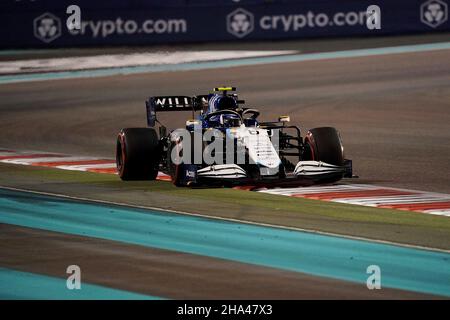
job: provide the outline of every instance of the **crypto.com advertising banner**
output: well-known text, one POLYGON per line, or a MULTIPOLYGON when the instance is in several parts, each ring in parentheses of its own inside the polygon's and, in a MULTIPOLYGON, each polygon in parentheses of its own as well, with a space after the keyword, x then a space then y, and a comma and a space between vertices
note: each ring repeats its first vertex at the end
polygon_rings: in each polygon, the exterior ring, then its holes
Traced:
POLYGON ((227 40, 257 40, 337 36, 356 36, 429 32, 449 30, 448 12, 449 0, 322 0, 225 1, 139 0, 132 1, 40 0, 4 0, 0 2, 1 36, 1 47, 53 47, 99 45, 143 45, 147 44, 227 40), (79 28, 71 30, 67 27, 68 14, 66 9, 71 5, 76 5, 80 8, 81 18, 79 28), (370 29, 367 24, 367 8, 374 4, 379 7, 379 27, 370 29))

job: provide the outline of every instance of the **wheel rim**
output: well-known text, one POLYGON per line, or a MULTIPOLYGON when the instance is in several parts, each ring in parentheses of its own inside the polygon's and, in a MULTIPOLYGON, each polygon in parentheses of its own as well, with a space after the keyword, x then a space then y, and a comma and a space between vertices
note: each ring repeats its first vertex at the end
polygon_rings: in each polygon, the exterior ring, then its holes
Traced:
POLYGON ((125 160, 126 155, 125 150, 125 144, 124 137, 123 133, 120 133, 118 137, 117 149, 116 154, 116 164, 117 170, 119 174, 121 177, 123 176, 124 166, 126 159, 125 160))

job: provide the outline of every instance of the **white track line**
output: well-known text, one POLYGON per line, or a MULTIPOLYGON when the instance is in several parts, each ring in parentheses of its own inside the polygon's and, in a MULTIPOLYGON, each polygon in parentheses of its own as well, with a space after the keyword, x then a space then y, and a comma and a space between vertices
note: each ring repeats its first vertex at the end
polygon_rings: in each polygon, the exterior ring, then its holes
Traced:
POLYGON ((427 203, 443 201, 449 201, 450 197, 423 196, 399 196, 393 197, 385 196, 381 196, 377 199, 371 198, 351 198, 335 199, 331 201, 353 204, 366 205, 389 204, 414 203, 427 203))
POLYGON ((59 165, 55 167, 55 168, 67 170, 84 171, 86 171, 89 169, 105 169, 116 168, 116 164, 114 163, 106 163, 102 164, 98 164, 80 165, 59 165))
POLYGON ((86 157, 82 157, 66 156, 64 157, 53 157, 31 158, 25 158, 7 159, 1 160, 2 162, 15 164, 30 165, 34 165, 35 163, 39 163, 64 162, 88 161, 95 160, 101 160, 100 158, 86 157))
POLYGON ((430 210, 424 210, 424 212, 431 214, 447 216, 450 216, 450 209, 443 209, 441 210, 437 209, 434 209, 430 210))
POLYGON ((130 67, 154 65, 170 65, 184 63, 200 62, 260 57, 271 56, 276 56, 290 54, 298 54, 297 50, 279 50, 275 51, 253 50, 212 50, 208 51, 192 51, 158 52, 132 53, 102 55, 84 56, 65 58, 54 58, 36 59, 13 61, 4 61, 0 62, 0 74, 17 74, 33 72, 47 72, 79 70, 86 70, 104 68, 113 68, 130 67))
POLYGON ((349 191, 359 191, 379 189, 384 187, 375 186, 371 185, 361 185, 357 184, 347 185, 344 184, 342 185, 324 186, 320 187, 314 186, 316 187, 307 187, 285 188, 268 189, 262 190, 256 190, 259 192, 274 194, 288 195, 297 194, 303 194, 307 195, 308 194, 328 192, 349 191))

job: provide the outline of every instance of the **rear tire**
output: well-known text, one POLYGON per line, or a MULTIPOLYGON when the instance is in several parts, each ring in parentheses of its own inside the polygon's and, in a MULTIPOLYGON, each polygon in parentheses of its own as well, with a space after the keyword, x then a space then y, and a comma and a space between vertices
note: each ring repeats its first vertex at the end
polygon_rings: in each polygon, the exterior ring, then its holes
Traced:
POLYGON ((344 166, 344 155, 342 143, 338 131, 332 127, 321 127, 309 130, 305 138, 305 144, 307 147, 305 153, 304 160, 312 160, 324 162, 339 166, 344 166))
POLYGON ((161 157, 161 153, 159 141, 156 131, 152 128, 125 128, 127 129, 122 129, 117 138, 116 153, 116 162, 118 174, 122 180, 155 180, 158 173, 158 168, 161 157))

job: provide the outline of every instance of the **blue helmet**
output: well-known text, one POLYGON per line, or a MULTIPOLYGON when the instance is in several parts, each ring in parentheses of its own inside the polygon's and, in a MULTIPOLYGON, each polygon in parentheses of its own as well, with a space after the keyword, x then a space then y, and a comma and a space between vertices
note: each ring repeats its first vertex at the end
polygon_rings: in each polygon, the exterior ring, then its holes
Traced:
POLYGON ((209 111, 211 112, 223 110, 228 109, 233 110, 237 109, 238 105, 236 100, 234 97, 225 95, 214 94, 209 100, 209 111))

